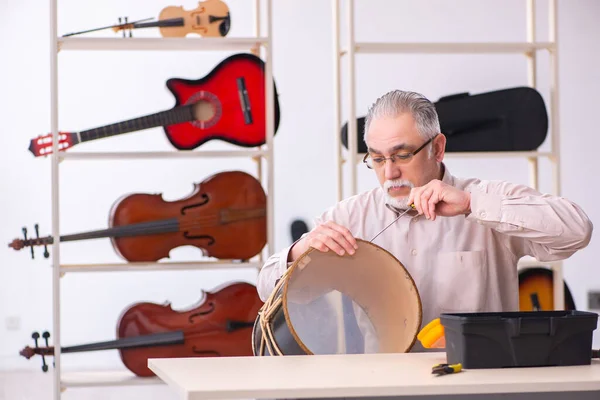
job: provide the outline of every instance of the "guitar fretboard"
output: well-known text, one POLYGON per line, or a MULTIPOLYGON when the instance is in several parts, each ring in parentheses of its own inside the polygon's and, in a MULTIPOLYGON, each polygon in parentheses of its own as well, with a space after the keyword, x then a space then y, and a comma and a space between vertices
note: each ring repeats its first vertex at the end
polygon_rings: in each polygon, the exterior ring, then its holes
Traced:
MULTIPOLYGON (((80 132, 80 141, 83 142, 141 130, 153 128, 159 126, 165 126, 192 121, 194 118, 193 110, 194 104, 176 107, 170 110, 157 113, 109 125, 80 132)), ((79 143, 79 138, 72 138, 79 143)))

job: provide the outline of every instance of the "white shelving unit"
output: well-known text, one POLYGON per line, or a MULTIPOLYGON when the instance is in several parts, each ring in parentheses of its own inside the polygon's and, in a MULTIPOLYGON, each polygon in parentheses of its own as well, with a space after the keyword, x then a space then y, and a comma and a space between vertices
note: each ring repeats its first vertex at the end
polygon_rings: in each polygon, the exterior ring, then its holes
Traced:
POLYGON ((59 400, 63 391, 71 387, 84 387, 163 384, 159 378, 139 378, 127 370, 113 371, 81 371, 63 372, 61 366, 60 279, 65 273, 86 272, 201 270, 206 269, 251 268, 258 272, 264 258, 273 252, 274 234, 274 182, 273 143, 275 126, 272 45, 271 0, 265 0, 265 36, 261 36, 261 0, 253 0, 254 16, 254 37, 152 38, 106 38, 84 37, 59 37, 57 30, 57 0, 50 0, 50 27, 51 127, 52 136, 51 175, 52 233, 54 240, 52 255, 52 276, 53 344, 55 348, 54 367, 49 362, 49 368, 54 375, 53 398, 59 400), (267 245, 259 255, 250 261, 225 260, 189 262, 129 262, 106 264, 62 264, 60 256, 59 194, 60 178, 59 167, 61 162, 70 161, 128 159, 141 160, 194 158, 198 157, 248 157, 256 161, 258 178, 267 194, 267 245), (244 149, 229 151, 205 151, 198 149, 191 151, 117 152, 58 152, 59 131, 58 110, 58 55, 60 51, 166 51, 218 51, 251 52, 261 57, 265 63, 266 141, 264 145, 252 150, 244 149))
MULTIPOLYGON (((332 15, 334 63, 334 126, 337 191, 338 201, 349 195, 357 194, 357 170, 365 154, 357 154, 357 146, 355 90, 356 76, 355 59, 358 54, 523 54, 527 59, 528 86, 537 88, 537 52, 546 50, 549 55, 550 98, 548 106, 551 131, 551 150, 547 152, 530 151, 500 152, 445 152, 445 158, 487 158, 516 157, 525 158, 529 161, 530 184, 533 188, 539 189, 539 158, 547 158, 552 166, 553 193, 557 196, 561 194, 559 123, 558 100, 559 96, 557 40, 557 0, 550 0, 548 6, 548 42, 536 42, 536 21, 535 0, 526 0, 527 26, 527 37, 525 42, 422 43, 392 42, 356 42, 354 32, 354 0, 346 0, 346 12, 345 17, 346 41, 342 47, 340 36, 340 0, 332 0, 332 15), (343 124, 341 117, 341 90, 342 86, 341 69, 342 58, 346 63, 347 70, 345 82, 347 89, 347 114, 344 121, 348 121, 347 151, 343 155, 343 145, 341 141, 341 128, 343 124), (344 193, 344 162, 349 164, 350 186, 349 193, 344 193)), ((530 259, 524 259, 519 262, 519 267, 544 265, 552 268, 554 287, 554 306, 556 310, 564 309, 564 298, 562 262, 543 263, 530 259)))

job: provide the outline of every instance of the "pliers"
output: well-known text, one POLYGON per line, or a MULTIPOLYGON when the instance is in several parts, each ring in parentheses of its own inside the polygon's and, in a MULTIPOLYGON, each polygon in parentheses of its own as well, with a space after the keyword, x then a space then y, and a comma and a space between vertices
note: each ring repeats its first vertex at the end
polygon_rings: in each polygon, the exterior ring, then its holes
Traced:
POLYGON ((462 366, 460 363, 456 364, 450 364, 444 363, 446 364, 441 364, 435 365, 432 369, 432 374, 443 375, 454 373, 457 373, 462 371, 462 366))

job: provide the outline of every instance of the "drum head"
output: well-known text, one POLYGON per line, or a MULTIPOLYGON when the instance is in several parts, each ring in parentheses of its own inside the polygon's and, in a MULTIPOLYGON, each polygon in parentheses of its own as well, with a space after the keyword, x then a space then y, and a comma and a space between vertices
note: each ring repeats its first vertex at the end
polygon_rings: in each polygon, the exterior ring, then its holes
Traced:
POLYGON ((422 320, 422 304, 416 285, 405 267, 391 254, 377 245, 358 239, 358 248, 354 255, 340 256, 331 251, 326 252, 310 249, 295 261, 291 266, 282 289, 282 306, 287 327, 297 343, 306 354, 389 353, 408 352, 415 342, 422 320))

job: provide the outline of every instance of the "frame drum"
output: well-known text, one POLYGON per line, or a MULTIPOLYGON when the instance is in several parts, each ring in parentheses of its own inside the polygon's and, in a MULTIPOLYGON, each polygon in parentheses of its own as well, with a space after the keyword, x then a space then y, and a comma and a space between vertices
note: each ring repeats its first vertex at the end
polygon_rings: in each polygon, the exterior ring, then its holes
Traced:
POLYGON ((353 255, 338 256, 334 251, 322 252, 313 248, 309 249, 288 268, 259 312, 254 324, 252 335, 252 348, 255 356, 369 353, 395 353, 408 352, 415 343, 422 321, 422 304, 415 282, 403 265, 388 251, 372 243, 357 238, 358 248, 353 255))

